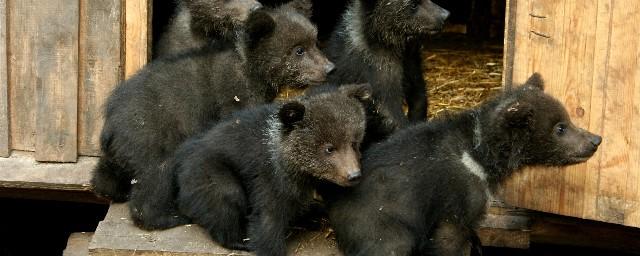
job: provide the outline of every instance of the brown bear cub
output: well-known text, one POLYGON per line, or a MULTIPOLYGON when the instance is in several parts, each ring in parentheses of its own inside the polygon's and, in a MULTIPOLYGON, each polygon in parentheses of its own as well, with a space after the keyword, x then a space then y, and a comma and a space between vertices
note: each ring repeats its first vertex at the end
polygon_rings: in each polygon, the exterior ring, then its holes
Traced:
POLYGON ((131 200, 132 219, 140 226, 147 229, 167 228, 188 222, 173 210, 173 197, 170 193, 172 184, 164 184, 173 180, 166 170, 166 162, 178 146, 187 138, 205 130, 222 118, 229 116, 232 112, 246 107, 255 106, 272 101, 282 86, 307 86, 322 83, 333 67, 316 46, 316 29, 299 10, 289 7, 266 9, 251 13, 246 23, 247 28, 239 48, 222 51, 206 49, 176 58, 161 59, 150 64, 134 76, 117 87, 107 101, 105 112, 105 123, 101 136, 102 157, 94 172, 92 183, 96 194, 117 201, 131 200))
POLYGON ((215 0, 181 0, 177 2, 176 11, 166 30, 162 35, 154 54, 160 57, 183 53, 204 47, 208 45, 217 48, 233 47, 239 33, 242 29, 246 20, 251 12, 263 7, 257 0, 239 0, 235 1, 215 0))
POLYGON ((401 130, 383 142, 373 146, 363 154, 362 166, 363 178, 359 185, 332 199, 329 206, 330 221, 335 230, 339 247, 348 255, 462 255, 469 250, 470 242, 475 236, 474 229, 485 214, 489 195, 497 185, 522 167, 536 165, 561 166, 584 162, 595 153, 601 141, 601 137, 575 126, 560 102, 543 92, 543 82, 538 74, 534 74, 523 86, 505 92, 473 109, 401 130))
POLYGON ((333 34, 325 51, 330 60, 336 64, 336 71, 329 76, 329 81, 334 84, 369 82, 373 90, 373 97, 377 105, 376 113, 380 118, 373 119, 368 125, 366 140, 377 141, 382 139, 398 128, 406 127, 410 121, 414 122, 426 120, 427 106, 426 85, 424 80, 421 49, 425 39, 430 35, 440 31, 450 12, 427 0, 353 0, 344 15, 341 23, 333 34), (403 101, 408 105, 408 121, 403 112, 403 101))
POLYGON ((366 118, 362 103, 370 99, 370 88, 367 84, 342 86, 339 90, 327 93, 321 93, 283 103, 276 103, 242 111, 215 126, 203 135, 185 143, 176 151, 173 167, 178 181, 178 203, 180 211, 207 230, 215 241, 229 248, 254 250, 257 255, 285 255, 285 241, 288 225, 307 208, 313 200, 314 189, 320 184, 326 182, 347 186, 355 184, 360 176, 360 161, 359 145, 363 138, 366 118))
MULTIPOLYGON (((263 5, 255 0, 236 0, 232 1, 222 0, 179 0, 174 15, 162 36, 154 53, 155 58, 183 54, 206 47, 222 50, 234 47, 245 27, 245 23, 251 12, 261 9, 263 5)), ((304 10, 303 15, 311 17, 311 0, 294 0, 290 2, 283 0, 272 0, 267 2, 267 6, 276 7, 286 3, 289 7, 304 10)))

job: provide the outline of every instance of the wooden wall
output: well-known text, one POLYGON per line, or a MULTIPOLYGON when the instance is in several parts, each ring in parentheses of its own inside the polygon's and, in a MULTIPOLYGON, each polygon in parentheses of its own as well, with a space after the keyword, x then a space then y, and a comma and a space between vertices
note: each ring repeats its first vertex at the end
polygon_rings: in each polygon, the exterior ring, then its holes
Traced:
POLYGON ((107 96, 122 78, 135 72, 147 62, 150 30, 149 0, 106 0, 102 1, 80 0, 0 0, 0 156, 7 157, 11 150, 34 151, 37 161, 75 162, 78 155, 99 155, 99 135, 102 125, 101 110, 107 96))
POLYGON ((513 205, 547 212, 632 226, 640 227, 640 28, 640 1, 620 0, 510 0, 508 4, 505 57, 505 82, 523 83, 534 70, 540 72, 546 82, 546 90, 563 101, 575 124, 602 135, 603 141, 597 154, 586 163, 565 168, 529 169, 517 175, 505 185, 505 200, 513 205))

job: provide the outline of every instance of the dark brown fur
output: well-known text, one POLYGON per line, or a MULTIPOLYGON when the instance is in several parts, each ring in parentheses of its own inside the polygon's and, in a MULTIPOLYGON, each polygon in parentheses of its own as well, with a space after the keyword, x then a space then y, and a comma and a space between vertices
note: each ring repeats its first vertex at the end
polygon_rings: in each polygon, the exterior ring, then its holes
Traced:
POLYGON ((330 60, 336 63, 336 72, 330 75, 330 82, 336 84, 369 82, 373 89, 373 97, 377 105, 375 111, 378 118, 368 124, 366 141, 379 141, 392 132, 409 124, 409 121, 414 122, 426 120, 427 101, 421 53, 422 45, 427 36, 440 30, 449 12, 428 0, 352 0, 338 28, 334 33, 325 51, 330 60), (403 111, 403 101, 408 104, 408 120, 403 111))
POLYGON ((116 201, 125 201, 131 199, 130 205, 133 219, 137 225, 147 229, 167 228, 187 222, 186 218, 177 213, 174 206, 174 187, 172 175, 166 168, 167 161, 179 144, 188 138, 207 129, 219 120, 242 108, 255 106, 272 101, 282 86, 307 86, 322 82, 332 65, 316 47, 316 30, 306 17, 289 7, 252 12, 247 22, 247 30, 238 48, 222 51, 206 48, 188 54, 156 61, 147 66, 137 74, 117 87, 109 98, 105 110, 105 124, 101 136, 103 154, 92 178, 95 193, 116 201), (299 55, 297 49, 304 49, 303 54, 299 55))
POLYGON ((201 137, 187 142, 177 151, 173 167, 178 176, 179 191, 178 198, 180 211, 207 230, 213 239, 226 247, 237 249, 247 249, 247 244, 242 240, 248 236, 250 248, 258 255, 285 255, 285 238, 288 225, 307 208, 312 201, 313 192, 318 183, 326 182, 347 186, 355 184, 360 176, 359 145, 364 135, 365 121, 364 109, 360 102, 370 98, 369 85, 350 85, 333 92, 317 94, 306 98, 249 109, 238 113, 228 120, 217 125, 201 137))

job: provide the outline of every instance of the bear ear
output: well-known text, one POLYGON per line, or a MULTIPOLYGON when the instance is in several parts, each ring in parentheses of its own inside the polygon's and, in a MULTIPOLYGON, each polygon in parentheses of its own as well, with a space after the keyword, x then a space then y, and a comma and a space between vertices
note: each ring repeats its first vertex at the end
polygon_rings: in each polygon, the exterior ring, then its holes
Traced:
POLYGON ((524 86, 528 87, 529 88, 534 88, 544 91, 544 82, 540 74, 536 72, 535 71, 527 80, 524 86))
POLYGON ((283 104, 278 113, 278 117, 280 121, 283 125, 285 131, 291 131, 295 124, 303 120, 305 112, 305 106, 299 102, 294 101, 283 104))
POLYGON ((294 0, 284 5, 298 12, 308 18, 312 17, 312 4, 311 0, 294 0))
POLYGON ((519 128, 530 127, 532 124, 534 111, 533 107, 530 103, 518 101, 517 100, 512 102, 500 109, 500 115, 504 121, 503 124, 509 127, 514 128, 519 128))
POLYGON ((351 84, 340 87, 341 89, 347 96, 352 97, 362 102, 370 101, 371 97, 371 89, 372 91, 370 84, 366 83, 361 83, 363 84, 351 84))
POLYGON ((271 34, 272 34, 275 29, 276 25, 275 21, 269 14, 261 10, 257 10, 259 11, 252 12, 246 22, 246 32, 248 36, 249 46, 251 47, 253 46, 262 39, 271 34))

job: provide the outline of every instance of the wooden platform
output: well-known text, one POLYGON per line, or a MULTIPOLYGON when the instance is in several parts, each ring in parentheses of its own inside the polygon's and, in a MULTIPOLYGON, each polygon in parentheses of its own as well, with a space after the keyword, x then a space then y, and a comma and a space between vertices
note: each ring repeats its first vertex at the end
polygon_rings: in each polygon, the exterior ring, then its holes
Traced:
POLYGON ((9 188, 18 188, 25 189, 29 188, 74 191, 90 191, 90 186, 91 172, 97 162, 98 157, 79 157, 77 163, 50 163, 36 162, 33 152, 17 151, 14 150, 9 158, 0 158, 0 187, 9 188))
MULTIPOLYGON (((253 255, 247 252, 228 250, 212 242, 204 230, 196 225, 186 225, 162 231, 144 231, 134 226, 129 218, 129 212, 126 204, 113 204, 110 208, 104 221, 100 222, 89 246, 89 255, 98 256, 107 255, 111 256, 126 255, 191 255, 206 256, 229 255, 253 255)), ((334 241, 326 238, 325 234, 318 232, 308 232, 293 236, 289 241, 289 255, 312 256, 322 256, 341 255, 338 250, 334 241)))
MULTIPOLYGON (((509 207, 495 201, 477 231, 483 246, 502 247, 527 249, 531 243, 565 245, 604 249, 640 255, 640 230, 623 226, 531 211, 519 208, 509 207)), ((253 255, 247 252, 227 250, 212 242, 202 228, 196 225, 187 225, 167 230, 150 232, 139 229, 132 224, 126 204, 113 204, 104 220, 99 224, 95 233, 75 233, 71 235, 64 253, 65 256, 78 256, 91 255, 95 256, 146 255, 161 255, 165 256, 184 255, 213 256, 226 255, 253 255)), ((341 256, 329 231, 314 231, 293 235, 289 241, 289 255, 314 256, 341 256)))
POLYGON ((89 252, 88 251, 88 247, 94 233, 92 232, 80 232, 78 233, 72 233, 69 238, 67 242, 67 246, 63 252, 63 256, 87 256, 89 252))

